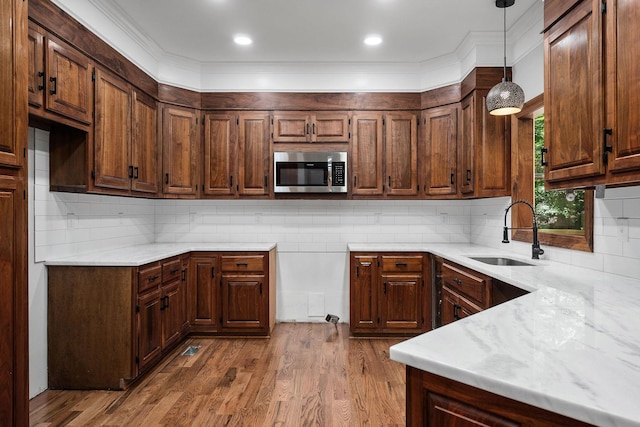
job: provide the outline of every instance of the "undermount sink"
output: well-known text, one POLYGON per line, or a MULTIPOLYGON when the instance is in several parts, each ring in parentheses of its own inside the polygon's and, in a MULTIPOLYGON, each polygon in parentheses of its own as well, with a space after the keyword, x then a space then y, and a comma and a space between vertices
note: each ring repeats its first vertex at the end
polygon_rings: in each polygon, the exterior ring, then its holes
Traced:
POLYGON ((471 259, 488 264, 500 266, 533 266, 536 264, 529 263, 514 259, 505 257, 468 257, 471 259))

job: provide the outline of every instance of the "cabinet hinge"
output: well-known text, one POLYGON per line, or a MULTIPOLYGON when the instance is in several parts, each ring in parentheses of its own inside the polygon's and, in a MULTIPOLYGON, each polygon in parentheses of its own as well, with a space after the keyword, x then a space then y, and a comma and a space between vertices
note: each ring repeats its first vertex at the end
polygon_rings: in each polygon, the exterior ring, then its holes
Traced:
POLYGON ((606 1, 602 1, 601 6, 601 12, 602 14, 606 14, 607 10, 607 8, 606 1))

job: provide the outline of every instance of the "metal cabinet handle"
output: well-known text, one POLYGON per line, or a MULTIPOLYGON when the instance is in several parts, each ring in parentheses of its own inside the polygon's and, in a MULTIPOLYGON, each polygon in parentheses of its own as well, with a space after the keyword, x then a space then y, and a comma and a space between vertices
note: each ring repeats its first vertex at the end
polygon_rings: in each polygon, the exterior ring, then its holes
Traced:
POLYGON ((453 281, 457 284, 459 285, 462 284, 462 280, 458 278, 454 278, 453 281))
POLYGON ((133 179, 138 179, 139 177, 139 169, 138 167, 134 167, 133 170, 133 179))
POLYGON ((471 171, 472 170, 468 169, 466 171, 466 179, 467 183, 471 182, 471 171))
POLYGON ((128 176, 131 180, 134 176, 134 168, 131 164, 129 167, 128 165, 128 176))
POLYGON ((236 266, 240 267, 241 266, 247 267, 248 265, 248 263, 244 262, 238 262, 237 261, 236 266))
POLYGON ((545 155, 548 151, 548 149, 543 147, 540 149, 541 157, 541 161, 540 163, 542 167, 548 166, 548 162, 549 161, 545 160, 545 155))
POLYGON ((39 71, 37 76, 41 78, 41 84, 38 85, 38 91, 40 91, 44 90, 45 86, 46 79, 45 78, 45 74, 43 71, 39 71))
POLYGON ((57 77, 50 77, 49 81, 53 83, 53 89, 50 90, 50 95, 53 95, 57 93, 57 77))
POLYGON ((166 173, 165 176, 165 184, 169 184, 169 173, 166 173))
POLYGON ((611 136, 612 134, 612 129, 610 128, 607 128, 603 129, 603 152, 602 159, 605 166, 608 162, 608 153, 613 152, 613 147, 609 145, 607 145, 607 136, 611 136))
POLYGON ((159 275, 156 275, 152 276, 148 278, 148 282, 152 282, 156 280, 160 277, 159 275))
POLYGON ((407 263, 397 262, 395 263, 396 267, 407 267, 408 264, 407 263))

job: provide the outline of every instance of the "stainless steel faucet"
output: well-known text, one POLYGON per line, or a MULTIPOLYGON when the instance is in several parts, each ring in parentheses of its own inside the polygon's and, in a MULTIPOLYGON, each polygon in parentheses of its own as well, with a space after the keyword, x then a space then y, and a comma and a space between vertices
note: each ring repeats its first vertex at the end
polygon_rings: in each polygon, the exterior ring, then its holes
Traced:
POLYGON ((531 229, 533 237, 532 248, 532 259, 539 259, 539 255, 544 254, 544 250, 540 248, 538 237, 537 219, 535 210, 532 204, 527 201, 523 200, 516 200, 509 205, 505 210, 504 224, 503 237, 502 243, 509 243, 508 230, 513 229, 531 229), (523 204, 527 205, 531 209, 533 216, 533 222, 532 227, 516 227, 518 228, 507 227, 507 215, 510 208, 517 204, 523 204))

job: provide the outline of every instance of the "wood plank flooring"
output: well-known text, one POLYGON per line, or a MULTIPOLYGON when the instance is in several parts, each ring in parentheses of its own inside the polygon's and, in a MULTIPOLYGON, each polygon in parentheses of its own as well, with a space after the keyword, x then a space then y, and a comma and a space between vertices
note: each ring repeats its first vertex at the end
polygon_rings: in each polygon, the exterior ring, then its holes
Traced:
POLYGON ((49 390, 32 399, 30 406, 30 426, 321 426, 405 426, 405 365, 389 360, 389 347, 403 339, 350 339, 348 324, 302 323, 277 323, 270 339, 218 338, 189 338, 138 384, 125 391, 79 391, 49 390), (199 351, 193 356, 180 355, 187 346, 200 346, 199 351))

